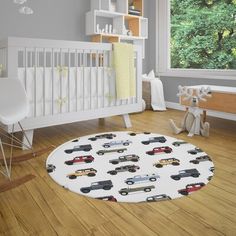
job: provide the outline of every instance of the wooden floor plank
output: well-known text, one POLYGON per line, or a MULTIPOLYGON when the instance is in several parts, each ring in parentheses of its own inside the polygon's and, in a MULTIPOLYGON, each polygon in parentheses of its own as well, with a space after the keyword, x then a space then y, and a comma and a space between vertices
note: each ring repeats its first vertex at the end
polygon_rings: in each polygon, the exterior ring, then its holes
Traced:
POLYGON ((3 192, 13 189, 20 186, 21 185, 29 181, 30 181, 36 177, 37 176, 30 174, 28 174, 24 176, 16 179, 8 180, 5 181, 0 184, 0 193, 3 192))
MULTIPOLYGON (((146 235, 182 235, 219 235, 236 236, 236 200, 235 196, 236 172, 236 160, 235 156, 236 150, 236 122, 209 117, 208 120, 211 124, 210 138, 195 136, 191 138, 184 133, 179 135, 173 135, 168 123, 168 119, 173 117, 179 122, 183 116, 183 112, 169 110, 165 112, 154 112, 150 111, 130 116, 134 127, 130 130, 140 132, 149 131, 175 137, 189 142, 204 149, 212 158, 216 168, 215 175, 210 183, 201 190, 187 197, 165 202, 142 204, 123 204, 99 201, 81 196, 64 189, 53 181, 47 173, 45 166, 48 153, 42 155, 38 158, 15 164, 12 171, 13 178, 18 178, 28 174, 34 174, 36 178, 14 189, 0 193, 0 235, 78 235, 129 235, 141 236, 146 235)), ((97 133, 126 130, 123 126, 122 117, 118 116, 106 119, 103 123, 95 120, 35 130, 34 145, 35 150, 45 149, 52 145, 57 146, 69 140, 85 135, 97 133)), ((17 151, 17 155, 25 154, 25 152, 17 151)), ((0 183, 6 180, 0 176, 0 183)))

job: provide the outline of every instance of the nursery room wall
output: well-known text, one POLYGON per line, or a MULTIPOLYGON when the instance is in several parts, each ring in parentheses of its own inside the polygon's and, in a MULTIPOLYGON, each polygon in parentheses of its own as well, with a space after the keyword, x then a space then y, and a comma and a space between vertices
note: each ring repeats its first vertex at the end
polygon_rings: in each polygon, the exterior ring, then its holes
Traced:
POLYGON ((0 0, 0 38, 11 36, 24 37, 39 38, 52 39, 71 40, 75 40, 88 41, 89 39, 85 34, 85 13, 90 10, 90 1, 86 0, 28 0, 26 4, 34 10, 34 15, 23 15, 18 13, 19 5, 13 3, 13 0, 0 0))
MULTIPOLYGON (((90 38, 85 35, 85 13, 90 11, 90 0, 39 0, 28 0, 27 4, 34 10, 34 14, 29 16, 20 14, 18 13, 19 6, 13 3, 13 0, 0 0, 0 39, 6 37, 11 36, 22 37, 39 38, 50 39, 69 40, 90 41, 90 38)), ((154 68, 154 62, 149 55, 153 49, 152 44, 155 48, 155 18, 149 19, 149 33, 150 37, 146 42, 146 57, 143 63, 143 70, 146 74, 149 68, 154 68)), ((145 17, 153 16, 155 17, 155 9, 151 8, 155 4, 155 0, 145 1, 144 10, 145 17), (152 14, 149 13, 153 10, 152 14)))
MULTIPOLYGON (((229 80, 217 79, 211 79, 189 78, 167 77, 161 77, 162 82, 164 87, 165 99, 167 102, 178 103, 179 101, 178 97, 176 96, 178 89, 178 85, 205 85, 203 84, 212 85, 219 85, 224 86, 235 87, 236 85, 236 80, 232 80, 228 79, 229 80)), ((147 61, 146 71, 150 71, 151 69, 156 68, 157 61, 156 60, 156 41, 157 23, 156 25, 157 19, 156 21, 157 16, 156 9, 157 1, 153 0, 149 0, 147 8, 148 8, 149 28, 149 39, 147 43, 146 42, 147 61)), ((236 79, 236 72, 235 74, 235 79, 236 79)))

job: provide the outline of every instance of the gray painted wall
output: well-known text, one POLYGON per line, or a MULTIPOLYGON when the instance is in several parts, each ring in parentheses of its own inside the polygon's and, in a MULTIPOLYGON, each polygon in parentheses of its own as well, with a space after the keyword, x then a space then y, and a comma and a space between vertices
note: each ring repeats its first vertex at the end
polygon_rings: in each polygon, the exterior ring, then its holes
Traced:
POLYGON ((28 5, 34 9, 35 13, 32 15, 22 15, 18 13, 18 5, 13 4, 13 0, 0 0, 0 38, 11 36, 23 37, 40 38, 54 39, 71 40, 78 40, 85 41, 89 39, 85 35, 85 14, 90 8, 90 0, 28 0, 28 5))
MULTIPOLYGON (((69 40, 89 41, 90 39, 85 34, 85 13, 90 10, 90 0, 28 0, 28 5, 35 11, 33 15, 28 16, 19 14, 18 11, 19 5, 13 4, 13 0, 0 0, 0 39, 9 36, 24 37, 39 38, 69 40)), ((153 62, 149 62, 150 47, 147 47, 146 57, 148 61, 144 60, 144 72, 148 71, 151 64, 153 69, 155 64, 153 62)), ((150 11, 155 11, 149 1, 155 3, 155 0, 145 1, 145 14, 148 18, 150 11)), ((155 46, 153 34, 149 34, 151 38, 146 45, 151 44, 155 46)), ((151 28, 154 28, 155 20, 150 20, 151 28)))

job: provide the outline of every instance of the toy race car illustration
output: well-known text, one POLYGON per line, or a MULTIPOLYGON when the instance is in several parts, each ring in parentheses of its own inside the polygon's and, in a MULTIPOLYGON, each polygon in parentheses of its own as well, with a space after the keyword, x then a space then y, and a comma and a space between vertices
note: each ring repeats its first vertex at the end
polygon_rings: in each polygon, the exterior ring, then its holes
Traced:
POLYGON ((175 141, 177 142, 173 142, 172 145, 178 147, 183 144, 187 144, 187 142, 183 141, 175 141))
POLYGON ((123 153, 125 151, 127 151, 127 148, 119 148, 121 149, 116 149, 104 150, 100 150, 96 153, 99 155, 104 155, 106 153, 110 153, 114 152, 123 153))
POLYGON ((169 158, 167 159, 162 159, 159 161, 153 164, 153 166, 158 167, 156 168, 161 168, 166 165, 171 165, 176 166, 180 165, 180 160, 179 160, 175 158, 169 158))
POLYGON ((112 196, 106 196, 95 198, 97 199, 107 201, 117 202, 117 200, 114 196, 110 195, 112 196))
POLYGON ((90 163, 94 161, 94 157, 90 155, 85 155, 87 156, 79 156, 74 158, 74 159, 66 161, 65 162, 66 165, 72 165, 80 163, 90 163))
POLYGON ((65 153, 70 154, 77 151, 84 151, 88 152, 88 151, 92 150, 92 146, 89 144, 87 145, 78 145, 73 147, 75 148, 71 149, 67 149, 66 148, 65 153))
POLYGON ((93 137, 89 138, 90 141, 96 141, 98 139, 114 139, 112 138, 116 137, 116 135, 111 133, 107 134, 96 135, 95 137, 93 137))
POLYGON ((171 175, 171 178, 175 180, 179 180, 184 177, 192 177, 196 178, 200 176, 200 174, 197 169, 185 169, 187 170, 183 170, 179 171, 179 174, 175 175, 171 175))
POLYGON ((195 183, 186 185, 185 189, 182 189, 178 190, 178 194, 179 193, 183 195, 188 195, 190 193, 198 190, 205 186, 206 185, 202 182, 198 183, 195 183))
POLYGON ((83 187, 79 190, 84 193, 88 193, 93 190, 97 190, 101 189, 106 190, 110 190, 113 186, 112 181, 110 180, 104 180, 106 181, 101 181, 90 183, 92 184, 88 187, 83 187))
POLYGON ((191 160, 190 163, 197 164, 199 164, 201 162, 208 161, 212 161, 208 155, 204 155, 204 156, 197 157, 195 160, 191 160))
POLYGON ((147 145, 151 143, 157 143, 155 142, 165 143, 166 142, 166 138, 163 136, 159 137, 153 137, 149 138, 147 141, 142 141, 141 143, 145 145, 147 145))
POLYGON ((127 146, 132 143, 132 141, 126 140, 125 141, 121 140, 119 141, 112 141, 108 143, 103 144, 104 149, 105 148, 108 148, 114 146, 122 145, 127 146))
POLYGON ((214 173, 215 168, 214 167, 210 167, 210 169, 209 170, 214 173))
POLYGON ((53 165, 52 164, 48 164, 47 167, 47 172, 49 173, 53 173, 51 172, 55 171, 56 167, 53 165))
POLYGON ((194 155, 198 153, 200 153, 204 151, 199 148, 194 148, 196 149, 189 150, 188 153, 194 155))
POLYGON ((156 187, 153 185, 149 185, 151 186, 146 186, 131 188, 122 188, 119 192, 120 194, 124 196, 130 194, 128 193, 137 192, 143 191, 145 192, 149 192, 156 187))
POLYGON ((148 197, 146 199, 147 202, 157 202, 162 201, 171 200, 171 197, 167 196, 169 195, 163 194, 158 194, 160 195, 156 195, 148 197))
POLYGON ((76 179, 78 177, 83 176, 94 177, 96 174, 97 172, 98 171, 92 168, 88 168, 86 169, 81 169, 77 170, 73 173, 72 174, 68 174, 67 177, 70 179, 76 179))
POLYGON ((172 148, 171 148, 167 146, 162 146, 164 147, 157 147, 153 148, 153 150, 145 152, 147 153, 145 154, 152 155, 163 153, 171 153, 172 152, 172 148))
POLYGON ((140 167, 135 165, 124 165, 126 166, 122 166, 115 168, 115 170, 108 171, 107 173, 113 175, 115 175, 120 172, 126 172, 126 171, 134 173, 132 172, 136 172, 136 170, 140 169, 140 167))
POLYGON ((128 134, 131 136, 135 136, 139 134, 147 134, 147 135, 151 133, 149 132, 145 132, 141 133, 137 132, 132 132, 128 134))
POLYGON ((135 184, 136 183, 142 182, 146 182, 150 181, 153 182, 157 180, 157 179, 161 177, 157 174, 148 174, 146 175, 138 175, 131 178, 127 178, 125 181, 126 184, 131 185, 135 184))
POLYGON ((120 158, 110 160, 109 163, 111 163, 115 165, 115 164, 119 164, 121 162, 128 162, 126 161, 138 162, 139 158, 140 157, 134 154, 129 154, 131 155, 127 155, 119 157, 120 158))

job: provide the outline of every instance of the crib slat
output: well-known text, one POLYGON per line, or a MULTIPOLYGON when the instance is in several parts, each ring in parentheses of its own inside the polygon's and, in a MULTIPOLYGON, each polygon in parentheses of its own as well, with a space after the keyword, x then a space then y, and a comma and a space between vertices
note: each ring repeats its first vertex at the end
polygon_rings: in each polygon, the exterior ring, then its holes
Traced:
MULTIPOLYGON (((35 47, 34 52, 34 61, 35 59, 34 63, 35 61, 34 70, 34 115, 36 118, 37 114, 37 83, 36 85, 37 81, 37 50, 35 47)), ((32 53, 32 62, 33 60, 33 51, 32 53)))
POLYGON ((28 92, 27 89, 27 78, 28 80, 27 75, 27 69, 28 65, 27 67, 28 61, 28 59, 27 48, 24 48, 24 54, 23 52, 24 57, 24 61, 25 73, 25 86, 26 94, 28 92))
POLYGON ((46 88, 46 52, 44 47, 43 52, 43 113, 45 117, 46 113, 46 92, 45 94, 46 88))
POLYGON ((70 88, 70 72, 71 64, 70 55, 70 51, 68 48, 68 74, 67 72, 68 80, 68 91, 67 89, 68 97, 68 112, 71 112, 70 106, 71 108, 70 103, 71 103, 70 88))
POLYGON ((54 114, 54 64, 55 66, 54 62, 55 64, 54 58, 55 54, 54 56, 54 49, 52 49, 51 56, 51 65, 52 81, 52 85, 51 90, 52 88, 51 95, 51 101, 52 115, 54 114))
POLYGON ((76 111, 78 111, 78 51, 76 48, 75 53, 75 59, 74 57, 75 64, 75 68, 76 66, 75 71, 76 75, 75 76, 75 95, 76 99, 75 97, 76 101, 75 105, 76 107, 76 111))
MULTIPOLYGON (((62 73, 59 73, 60 81, 60 100, 61 98, 60 107, 60 113, 62 113, 62 108, 63 104, 62 103, 63 93, 63 89, 62 85, 63 87, 62 82, 62 73)), ((62 62, 62 49, 60 49, 60 55, 59 53, 60 61, 60 71, 63 65, 62 62)))
POLYGON ((99 58, 98 51, 96 51, 96 85, 97 99, 97 110, 99 107, 99 82, 98 84, 99 76, 99 68, 98 70, 99 62, 99 58))
POLYGON ((92 68, 93 70, 92 65, 92 49, 90 52, 90 109, 92 109, 92 97, 93 99, 92 92, 92 68))
POLYGON ((83 110, 85 110, 85 68, 86 64, 85 66, 86 60, 86 54, 84 49, 83 52, 83 60, 82 64, 83 68, 83 73, 82 77, 84 78, 82 78, 83 84, 82 88, 83 86, 83 92, 81 93, 83 93, 82 97, 83 101, 83 110))
POLYGON ((103 80, 103 98, 102 96, 103 104, 103 109, 105 106, 105 95, 106 97, 105 90, 105 65, 104 67, 105 59, 105 51, 103 51, 102 54, 102 58, 101 62, 102 70, 103 74, 102 72, 103 76, 102 75, 103 80))

